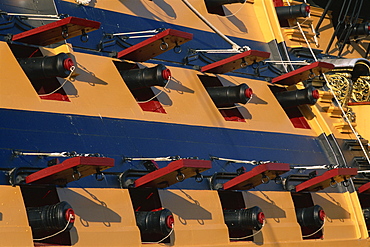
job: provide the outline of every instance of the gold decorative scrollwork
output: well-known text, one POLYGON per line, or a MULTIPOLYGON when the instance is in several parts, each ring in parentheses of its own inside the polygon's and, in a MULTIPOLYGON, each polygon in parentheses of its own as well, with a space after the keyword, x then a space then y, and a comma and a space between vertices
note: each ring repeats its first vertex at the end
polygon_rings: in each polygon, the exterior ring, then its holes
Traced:
POLYGON ((357 113, 353 112, 352 108, 349 108, 348 106, 346 113, 347 119, 348 117, 349 122, 355 123, 356 121, 356 114, 357 113))
POLYGON ((355 102, 366 102, 370 101, 370 76, 361 76, 353 83, 352 96, 352 100, 355 102))
POLYGON ((351 75, 347 73, 335 73, 337 74, 332 74, 326 75, 327 81, 328 81, 327 86, 331 89, 342 106, 346 106, 349 100, 350 94, 351 96, 352 86, 351 75))

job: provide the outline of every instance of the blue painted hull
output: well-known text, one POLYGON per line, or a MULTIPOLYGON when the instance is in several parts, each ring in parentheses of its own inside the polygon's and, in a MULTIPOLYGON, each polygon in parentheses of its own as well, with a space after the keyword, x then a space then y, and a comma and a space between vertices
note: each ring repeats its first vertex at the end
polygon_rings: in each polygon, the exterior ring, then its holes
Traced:
MULTIPOLYGON (((312 165, 329 164, 326 156, 316 138, 289 134, 254 131, 238 130, 223 128, 195 126, 144 121, 96 117, 27 111, 2 109, 0 122, 1 138, 0 147, 2 164, 3 168, 25 167, 30 165, 34 167, 45 167, 50 158, 40 159, 34 156, 28 157, 12 157, 12 151, 33 152, 57 152, 62 151, 93 154, 97 153, 107 157, 115 158, 116 163, 114 168, 109 169, 109 172, 122 172, 130 168, 135 169, 145 169, 137 162, 122 162, 123 157, 154 157, 179 156, 183 158, 190 157, 197 157, 201 159, 208 159, 212 156, 245 160, 269 161, 275 161, 293 164, 312 165)), ((213 168, 202 173, 208 176, 221 171, 233 172, 242 165, 235 164, 231 165, 223 161, 213 161, 213 168)), ((159 166, 165 166, 167 162, 160 162, 159 166)), ((247 165, 247 169, 252 169, 252 165, 247 165)), ((193 189, 200 189, 196 184, 193 189)), ((3 180, 2 184, 8 182, 3 180)))

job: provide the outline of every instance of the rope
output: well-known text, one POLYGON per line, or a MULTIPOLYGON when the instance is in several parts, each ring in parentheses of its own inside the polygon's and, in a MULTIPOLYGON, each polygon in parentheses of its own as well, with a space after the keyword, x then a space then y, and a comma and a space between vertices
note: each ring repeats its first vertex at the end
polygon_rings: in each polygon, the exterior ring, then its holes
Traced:
POLYGON ((72 218, 73 220, 73 216, 74 215, 70 214, 69 215, 68 221, 66 225, 63 229, 58 232, 48 236, 41 238, 37 239, 33 239, 33 241, 41 241, 55 236, 63 232, 68 228, 69 224, 71 221, 72 218))
POLYGON ((17 151, 13 151, 14 155, 21 156, 19 155, 26 156, 40 156, 57 157, 68 157, 72 156, 72 154, 68 152, 64 152, 56 153, 58 152, 52 153, 28 153, 17 151))
POLYGON ((77 5, 78 4, 87 5, 92 1, 90 0, 76 0, 77 5))
MULTIPOLYGON (((313 38, 314 38, 315 43, 316 47, 319 47, 319 43, 317 37, 317 33, 312 24, 311 22, 310 24, 307 25, 309 25, 311 29, 314 34, 313 38)), ((298 27, 298 25, 290 27, 283 27, 283 29, 294 29, 298 27)), ((302 23, 300 23, 301 25, 305 23, 308 19, 307 17, 302 23)), ((298 21, 297 22, 298 24, 298 21)))
POLYGON ((348 21, 345 25, 345 28, 342 34, 341 34, 340 39, 340 41, 344 34, 343 45, 341 45, 339 50, 338 55, 340 57, 344 48, 346 41, 349 40, 350 36, 350 34, 354 28, 354 27, 357 22, 363 2, 363 0, 360 1, 356 0, 351 14, 349 15, 351 16, 348 21), (356 16, 355 14, 356 12, 356 16))
POLYGON ((114 36, 122 36, 135 34, 150 33, 157 33, 160 31, 157 29, 153 29, 155 30, 138 31, 132 32, 121 33, 117 33, 111 34, 114 36))
POLYGON ((246 0, 245 0, 243 4, 242 2, 242 6, 235 12, 230 14, 231 15, 219 16, 225 18, 234 16, 241 10, 242 10, 245 5, 245 3, 248 1, 246 0))
POLYGON ((71 72, 70 73, 61 85, 61 86, 58 87, 58 88, 51 92, 46 94, 39 94, 39 96, 48 96, 53 94, 62 88, 63 88, 63 87, 67 82, 73 73, 76 68, 75 66, 72 66, 70 69, 71 72))
MULTIPOLYGON (((354 128, 351 123, 348 117, 338 99, 333 90, 329 87, 330 90, 337 104, 340 109, 345 120, 348 124, 356 138, 356 139, 361 147, 362 150, 369 164, 370 164, 370 159, 364 146, 360 139, 360 136, 354 128)), ((323 78, 324 78, 327 84, 329 83, 327 79, 325 74, 323 74, 323 78)))
POLYGON ((301 27, 301 26, 297 20, 297 25, 300 31, 303 36, 308 47, 316 63, 317 59, 316 56, 313 51, 310 45, 309 44, 309 43, 306 36, 303 31, 301 27))
MULTIPOLYGON (((314 53, 308 41, 306 36, 301 27, 298 21, 297 20, 297 24, 303 37, 304 37, 306 43, 316 63, 317 59, 317 58, 314 53)), ((339 161, 336 156, 334 151, 330 143, 325 134, 324 135, 329 147, 334 155, 334 157, 337 163, 337 166, 339 166, 339 161)), ((315 117, 317 123, 320 128, 323 134, 324 133, 325 133, 320 124, 315 117)), ((328 82, 324 74, 323 75, 325 79, 326 83, 328 83, 328 82)), ((290 6, 289 2, 288 3, 290 6)))
POLYGON ((358 173, 370 173, 370 170, 361 170, 363 171, 358 171, 358 173))
POLYGON ((160 240, 156 242, 144 242, 142 243, 151 244, 156 244, 160 243, 171 235, 174 230, 173 226, 174 226, 172 223, 172 228, 168 235, 163 238, 160 240))
MULTIPOLYGON (((146 103, 151 101, 157 97, 162 93, 165 91, 161 90, 159 91, 161 92, 159 92, 151 98, 149 100, 143 101, 137 101, 137 103, 146 103)), ((163 88, 164 89, 166 89, 169 84, 169 83, 171 80, 171 78, 169 78, 166 84, 163 88)))
MULTIPOLYGON (((311 53, 316 63, 316 61, 318 61, 308 41, 306 36, 301 27, 301 26, 297 20, 297 25, 311 53)), ((337 163, 337 166, 339 166, 339 161, 336 156, 334 151, 330 143, 325 134, 325 133, 317 119, 315 117, 315 122, 316 120, 317 124, 321 130, 324 135, 329 147, 334 155, 334 157, 337 163)), ((351 124, 349 124, 351 129, 356 136, 365 155, 370 165, 370 160, 365 150, 361 141, 359 140, 358 135, 351 124)), ((348 118, 340 104, 332 89, 330 87, 330 90, 332 93, 342 112, 348 123, 350 123, 348 118)), ((327 84, 328 84, 328 81, 324 73, 323 76, 327 84)), ((290 4, 288 0, 287 3, 290 7, 290 4)))
MULTIPOLYGON (((333 95, 335 100, 339 107, 345 120, 349 125, 351 129, 351 130, 356 137, 357 141, 358 141, 365 156, 365 157, 370 165, 370 159, 359 137, 359 134, 355 131, 354 127, 350 124, 350 121, 343 108, 335 94, 333 90, 329 86, 329 89, 333 95)), ((301 27, 298 21, 297 24, 301 32, 310 51, 316 63, 317 59, 301 27)), ((327 79, 325 74, 322 74, 324 79, 327 84, 329 84, 328 79, 327 79)), ((289 2, 288 3, 290 6, 289 2)))
MULTIPOLYGON (((242 105, 234 105, 236 106, 226 107, 216 108, 219 110, 226 110, 238 108, 243 107, 242 105)), ((252 100, 253 96, 254 95, 252 95, 245 104, 245 105, 247 104, 252 100)))
POLYGON ((238 108, 242 107, 244 107, 240 105, 236 105, 234 106, 228 107, 216 108, 219 110, 226 110, 238 108))
MULTIPOLYGON (((186 0, 182 0, 185 5, 196 15, 209 27, 217 34, 222 38, 228 43, 232 46, 233 49, 238 50, 241 48, 241 47, 227 37, 222 33, 213 25, 204 17, 186 0)), ((246 50, 250 50, 250 48, 248 47, 242 47, 246 50)))
POLYGON ((317 169, 327 169, 331 168, 326 165, 321 165, 323 166, 300 166, 290 167, 293 169, 299 169, 297 170, 302 169, 308 170, 312 169, 316 170, 317 169))
POLYGON ((138 158, 125 158, 125 160, 130 161, 174 161, 180 159, 180 157, 176 156, 166 156, 168 157, 164 157, 148 158, 142 158, 144 157, 138 158))
MULTIPOLYGON (((282 29, 294 29, 298 27, 298 25, 294 25, 296 26, 293 26, 289 27, 291 26, 287 27, 282 27, 282 29)), ((308 19, 307 17, 301 24, 304 24, 308 19)))
POLYGON ((324 221, 322 225, 318 230, 313 233, 307 235, 301 236, 304 238, 309 237, 314 235, 323 229, 325 222, 325 218, 324 221))
POLYGON ((9 16, 20 16, 29 17, 33 17, 38 18, 36 17, 43 18, 51 18, 60 20, 59 19, 61 18, 57 15, 51 15, 35 14, 31 14, 17 13, 13 13, 1 12, 9 16))
POLYGON ((252 160, 254 161, 239 160, 233 159, 223 158, 212 156, 209 158, 212 160, 218 160, 230 162, 237 163, 242 163, 254 165, 258 165, 262 164, 271 163, 271 161, 260 161, 252 160))
POLYGON ((237 238, 230 238, 230 240, 241 240, 252 237, 256 235, 261 232, 264 226, 265 226, 266 220, 264 220, 260 230, 259 230, 256 232, 248 236, 237 238))
POLYGON ((28 152, 24 152, 16 150, 14 150, 13 153, 14 156, 37 156, 56 157, 101 157, 101 155, 97 153, 78 153, 74 151, 68 152, 63 152, 45 153, 40 152, 36 153, 28 152))

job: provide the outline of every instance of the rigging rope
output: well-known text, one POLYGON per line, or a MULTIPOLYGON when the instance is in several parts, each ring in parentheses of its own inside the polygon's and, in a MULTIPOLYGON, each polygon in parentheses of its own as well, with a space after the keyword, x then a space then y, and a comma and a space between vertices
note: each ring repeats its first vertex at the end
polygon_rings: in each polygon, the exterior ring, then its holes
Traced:
POLYGON ((149 244, 158 244, 165 240, 166 239, 171 235, 174 230, 174 224, 172 224, 172 228, 170 232, 169 232, 167 236, 166 236, 160 240, 156 242, 144 242, 142 243, 149 244))
MULTIPOLYGON (((157 89, 160 91, 158 93, 151 98, 147 100, 143 101, 137 101, 137 103, 147 103, 151 101, 157 97, 162 93, 165 91, 157 89)), ((171 80, 171 77, 169 77, 169 80, 168 78, 166 85, 162 88, 165 89, 166 89, 168 85, 171 80)))
POLYGON ((335 28, 335 29, 334 33, 333 33, 326 50, 325 53, 328 54, 330 48, 333 42, 335 37, 338 33, 340 28, 345 20, 345 18, 349 10, 349 7, 352 1, 353 0, 348 0, 350 1, 348 5, 347 4, 347 0, 344 0, 343 4, 338 17, 338 22, 335 28), (347 5, 347 8, 345 13, 343 16, 343 12, 346 5, 347 5))
POLYGON ((265 226, 266 220, 267 219, 264 219, 261 229, 252 234, 248 236, 236 238, 230 238, 230 240, 241 240, 249 238, 254 236, 261 232, 264 226, 265 226))
MULTIPOLYGON (((360 135, 356 132, 349 119, 347 115, 339 101, 332 88, 329 87, 329 89, 333 96, 336 102, 342 113, 342 117, 344 117, 344 122, 345 120, 348 124, 351 130, 355 136, 369 164, 370 164, 370 159, 365 149, 365 148, 360 139, 360 135)), ((312 49, 305 35, 298 22, 297 23, 305 40, 308 47, 312 54, 315 61, 315 62, 318 61, 315 55, 314 54, 312 49)), ((325 74, 322 74, 324 79, 327 84, 329 84, 328 80, 325 74)), ((347 7, 346 13, 348 12, 348 8, 347 7)), ((320 127, 321 128, 320 124, 318 122, 318 124, 320 127)), ((331 147, 330 143, 328 142, 330 147, 331 147)), ((334 150, 332 150, 334 154, 335 154, 334 150)), ((343 11, 343 6, 342 9, 343 11)), ((351 1, 353 0, 349 0, 351 1)))
MULTIPOLYGON (((344 48, 344 46, 349 38, 351 33, 357 22, 359 15, 363 2, 363 0, 360 2, 357 0, 356 0, 350 19, 348 22, 349 22, 349 27, 345 27, 345 28, 339 39, 340 40, 342 40, 343 35, 345 35, 342 42, 344 43, 340 46, 340 48, 338 54, 338 56, 340 56, 344 48), (355 12, 357 14, 354 16, 355 12)), ((350 7, 349 5, 348 9, 350 7)), ((347 26, 346 24, 345 26, 347 26)))
POLYGON ((41 238, 37 239, 33 239, 33 241, 41 241, 55 236, 63 232, 68 228, 69 224, 74 218, 75 217, 71 214, 69 214, 69 216, 66 226, 61 230, 51 235, 41 238))
POLYGON ((182 0, 185 5, 196 15, 209 27, 217 34, 222 38, 228 43, 230 44, 235 51, 240 51, 238 50, 243 49, 247 51, 251 49, 248 47, 243 47, 243 48, 238 45, 227 37, 213 25, 203 16, 187 1, 189 0, 182 0))
POLYGON ((92 0, 76 0, 76 3, 84 5, 88 5, 91 1, 92 0))
POLYGON ((168 156, 166 157, 147 158, 143 158, 145 157, 137 158, 127 158, 129 157, 123 158, 127 161, 174 161, 180 159, 180 157, 178 156, 168 156))
POLYGON ((61 85, 56 89, 49 93, 45 94, 39 94, 40 98, 42 96, 47 96, 51 95, 55 93, 62 88, 63 88, 63 87, 69 80, 76 68, 75 66, 71 66, 70 71, 70 73, 61 85))
POLYGON ((234 16, 240 11, 242 10, 245 5, 245 4, 247 1, 248 0, 244 0, 244 2, 243 2, 241 7, 235 12, 230 14, 231 15, 219 16, 225 18, 226 18, 234 16))
POLYGON ((209 158, 212 160, 218 160, 230 162, 237 163, 244 163, 246 164, 257 165, 271 163, 271 161, 258 161, 254 160, 250 161, 244 160, 240 160, 225 158, 223 158, 212 156, 209 158))
MULTIPOLYGON (((329 88, 336 102, 342 113, 342 117, 344 117, 344 119, 348 124, 352 132, 355 136, 369 164, 370 164, 370 159, 364 146, 360 138, 361 137, 358 133, 354 128, 351 123, 347 115, 339 101, 332 88, 329 88)), ((327 84, 329 83, 327 79, 325 74, 323 74, 323 78, 324 78, 327 84)))
POLYGON ((322 225, 319 229, 312 233, 307 235, 304 235, 301 237, 305 238, 310 237, 314 235, 323 229, 325 222, 325 218, 324 221, 322 225))

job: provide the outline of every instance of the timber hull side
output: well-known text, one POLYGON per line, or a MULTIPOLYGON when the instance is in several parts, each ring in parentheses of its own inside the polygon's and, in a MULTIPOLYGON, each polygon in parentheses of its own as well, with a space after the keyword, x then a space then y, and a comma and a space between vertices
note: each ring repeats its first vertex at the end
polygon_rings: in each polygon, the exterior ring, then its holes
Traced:
MULTIPOLYGON (((307 72, 301 62, 315 64, 308 50, 299 50, 307 44, 294 27, 288 29, 278 18, 275 7, 280 4, 299 4, 303 1, 255 0, 237 1, 214 8, 208 0, 171 1, 123 0, 102 1, 48 0, 21 3, 8 0, 0 0, 0 52, 0 246, 213 246, 319 247, 339 246, 370 246, 368 230, 368 212, 370 205, 367 191, 361 190, 355 181, 368 179, 357 171, 365 168, 351 161, 363 154, 353 142, 357 137, 350 127, 355 125, 343 119, 327 86, 321 86, 319 91, 313 91, 314 103, 285 108, 277 95, 282 92, 306 89, 308 81, 320 78, 333 67, 337 73, 339 65, 320 62, 307 72), (242 101, 229 103, 230 97, 219 105, 210 92, 210 88, 230 89, 242 87, 254 90, 241 92, 242 101), (45 59, 61 55, 65 56, 57 75, 47 77, 42 74, 48 65, 45 59), (150 74, 148 81, 137 75, 131 83, 127 71, 146 71, 153 68, 161 70, 159 75, 150 74), (292 77, 297 69, 303 72, 290 84, 284 84, 282 77, 292 77), (42 60, 39 72, 34 73, 34 63, 42 60), (231 43, 238 58, 229 53, 231 43), (212 53, 209 49, 220 49, 229 51, 212 53), (290 65, 275 63, 293 59, 290 65), (43 35, 52 35, 51 39, 39 38, 43 35), (146 85, 133 88, 138 81, 146 85), (129 37, 137 32, 143 37, 129 37), (39 16, 25 17, 25 13, 39 16), (214 25, 207 24, 200 15, 214 25)), ((327 14, 322 30, 322 44, 326 45, 334 30, 331 19, 327 14)), ((301 23, 317 23, 324 9, 312 7, 315 12, 301 23)), ((363 56, 365 52, 347 47, 343 54, 349 58, 363 56)), ((366 111, 359 110, 361 125, 359 129, 366 135, 366 111)), ((303 26, 312 44, 316 36, 310 36, 310 26, 303 26)), ((328 56, 332 59, 339 52, 334 48, 328 56)), ((320 60, 325 56, 315 49, 320 60)))

